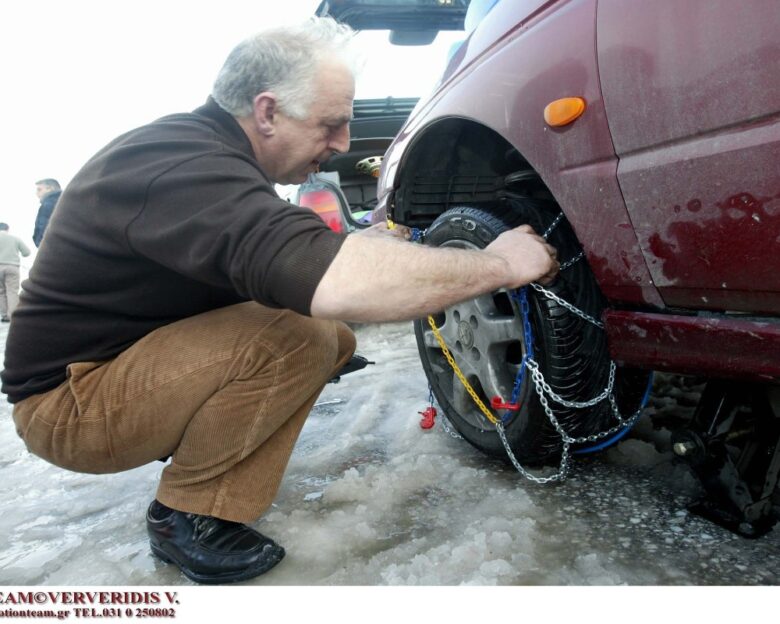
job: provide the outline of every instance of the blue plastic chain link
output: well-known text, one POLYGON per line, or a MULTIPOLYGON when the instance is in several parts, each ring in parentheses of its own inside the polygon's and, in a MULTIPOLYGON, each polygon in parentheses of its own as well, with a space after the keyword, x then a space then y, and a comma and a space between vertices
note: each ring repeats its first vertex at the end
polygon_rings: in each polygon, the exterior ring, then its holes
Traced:
MULTIPOLYGON (((527 360, 533 357, 533 336, 530 321, 530 309, 527 296, 527 290, 525 286, 524 288, 510 292, 511 297, 516 301, 520 309, 523 327, 525 346, 525 351, 514 384, 511 396, 510 403, 514 404, 518 402, 519 395, 525 376, 527 360)), ((507 410, 501 418, 502 422, 506 425, 511 415, 511 411, 507 410)))

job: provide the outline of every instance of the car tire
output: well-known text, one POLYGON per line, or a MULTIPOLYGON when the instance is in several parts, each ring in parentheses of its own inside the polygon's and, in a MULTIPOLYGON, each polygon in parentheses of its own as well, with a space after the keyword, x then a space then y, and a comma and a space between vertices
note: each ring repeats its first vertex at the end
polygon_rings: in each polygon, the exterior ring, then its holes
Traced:
MULTIPOLYGON (((508 401, 527 348, 519 306, 505 289, 454 305, 433 317, 454 358, 484 404, 488 406, 493 395, 508 401)), ((545 380, 555 392, 570 401, 585 401, 601 394, 608 384, 610 361, 604 331, 529 286, 526 290, 533 341, 533 356, 545 380)), ((540 234, 551 228, 547 240, 557 248, 562 265, 582 252, 571 228, 552 202, 530 199, 515 199, 493 207, 454 207, 441 214, 425 232, 425 243, 432 246, 482 249, 508 228, 528 223, 540 234)), ((484 416, 452 370, 425 318, 414 322, 421 362, 434 395, 449 421, 468 442, 489 455, 507 457, 494 425, 484 416)), ((519 393, 519 410, 492 412, 503 419, 507 442, 518 460, 530 466, 557 463, 563 447, 561 438, 546 413, 535 390, 527 369, 519 393)), ((548 290, 598 320, 605 302, 584 257, 564 269, 548 290)), ((572 438, 588 436, 617 425, 608 400, 584 409, 567 408, 548 400, 559 423, 572 438)), ((615 400, 623 417, 633 414, 640 405, 648 384, 648 372, 617 368, 614 387, 615 400)))

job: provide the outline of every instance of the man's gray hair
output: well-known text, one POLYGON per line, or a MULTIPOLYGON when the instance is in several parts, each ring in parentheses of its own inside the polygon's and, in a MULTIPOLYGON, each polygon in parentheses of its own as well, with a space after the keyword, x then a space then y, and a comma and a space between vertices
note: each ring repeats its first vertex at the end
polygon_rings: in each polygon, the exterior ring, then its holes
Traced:
POLYGON ((318 63, 325 58, 337 58, 355 72, 348 46, 354 32, 350 27, 337 23, 331 18, 312 18, 299 25, 274 28, 257 34, 243 41, 232 50, 218 75, 213 88, 212 97, 225 111, 237 117, 244 117, 252 114, 254 97, 259 93, 270 91, 276 94, 280 108, 289 116, 298 119, 306 119, 313 96, 313 85, 318 63))

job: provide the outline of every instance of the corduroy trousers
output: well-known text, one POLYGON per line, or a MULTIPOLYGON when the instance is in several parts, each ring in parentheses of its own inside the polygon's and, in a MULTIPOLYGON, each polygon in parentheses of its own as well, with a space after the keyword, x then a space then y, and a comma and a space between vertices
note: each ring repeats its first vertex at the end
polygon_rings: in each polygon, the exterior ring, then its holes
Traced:
POLYGON ((246 302, 194 316, 154 330, 111 361, 71 363, 66 381, 51 391, 30 397, 14 405, 14 418, 18 432, 33 453, 58 466, 79 472, 110 473, 131 469, 171 454, 171 463, 164 468, 156 496, 160 502, 175 509, 245 523, 255 520, 272 504, 302 425, 322 388, 350 358, 355 348, 355 336, 344 323, 315 319, 246 302))

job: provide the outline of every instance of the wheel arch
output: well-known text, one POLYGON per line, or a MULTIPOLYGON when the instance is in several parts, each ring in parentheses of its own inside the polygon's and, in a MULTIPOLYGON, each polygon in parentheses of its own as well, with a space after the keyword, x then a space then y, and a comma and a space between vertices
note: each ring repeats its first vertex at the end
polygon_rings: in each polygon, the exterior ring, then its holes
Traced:
POLYGON ((495 204, 508 197, 528 197, 558 203, 536 169, 523 152, 490 127, 478 121, 463 117, 445 117, 436 120, 420 131, 405 153, 400 167, 393 200, 388 209, 389 216, 395 221, 413 227, 426 227, 451 206, 460 204, 479 205, 495 204))

